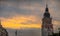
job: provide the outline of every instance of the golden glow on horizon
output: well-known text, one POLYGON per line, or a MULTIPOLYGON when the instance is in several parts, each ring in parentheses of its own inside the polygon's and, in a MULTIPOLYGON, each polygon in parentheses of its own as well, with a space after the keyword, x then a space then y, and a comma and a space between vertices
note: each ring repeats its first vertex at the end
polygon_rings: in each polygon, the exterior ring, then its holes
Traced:
MULTIPOLYGON (((4 17, 0 17, 2 21, 2 24, 4 28, 11 28, 11 29, 24 29, 24 28, 41 28, 41 23, 39 23, 40 21, 37 21, 38 20, 38 18, 34 16, 18 16, 18 15, 11 18, 4 18, 4 17), (29 23, 29 22, 27 23, 27 21, 32 21, 32 22, 36 22, 37 21, 38 23, 35 24, 35 23, 29 23), (26 23, 24 24, 24 23, 26 23)), ((55 21, 53 22, 54 27, 56 25, 57 26, 57 24, 59 24, 59 22, 58 21, 55 21)), ((39 18, 40 19, 40 18, 39 18)))
POLYGON ((4 28, 5 27, 6 28, 17 29, 29 28, 41 28, 40 24, 2 24, 4 28))
POLYGON ((21 24, 27 22, 29 20, 33 21, 32 22, 36 21, 36 17, 32 16, 27 17, 23 16, 18 17, 20 16, 15 16, 15 17, 8 19, 10 18, 1 18, 3 27, 6 28, 16 29, 29 28, 41 28, 41 24, 36 23, 38 24, 29 23, 23 24, 21 24))

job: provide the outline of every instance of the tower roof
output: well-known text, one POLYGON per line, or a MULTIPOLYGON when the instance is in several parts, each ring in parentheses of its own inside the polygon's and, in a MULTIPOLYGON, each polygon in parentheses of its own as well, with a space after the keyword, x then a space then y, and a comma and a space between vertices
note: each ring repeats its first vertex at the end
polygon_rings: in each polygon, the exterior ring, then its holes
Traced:
POLYGON ((49 8, 48 10, 48 5, 46 3, 45 14, 44 12, 44 17, 50 17, 49 8))
POLYGON ((48 12, 49 12, 48 5, 46 3, 46 7, 45 11, 48 12))

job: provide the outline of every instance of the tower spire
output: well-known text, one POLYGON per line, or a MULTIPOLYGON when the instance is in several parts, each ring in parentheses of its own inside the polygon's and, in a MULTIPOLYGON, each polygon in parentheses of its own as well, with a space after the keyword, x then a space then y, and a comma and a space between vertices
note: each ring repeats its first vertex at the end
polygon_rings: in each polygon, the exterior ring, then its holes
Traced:
POLYGON ((44 12, 44 17, 46 17, 50 18, 50 13, 49 12, 48 5, 46 3, 45 14, 44 12))
POLYGON ((45 12, 49 12, 48 5, 46 3, 46 7, 45 12))
POLYGON ((47 2, 46 4, 46 8, 48 8, 47 2))

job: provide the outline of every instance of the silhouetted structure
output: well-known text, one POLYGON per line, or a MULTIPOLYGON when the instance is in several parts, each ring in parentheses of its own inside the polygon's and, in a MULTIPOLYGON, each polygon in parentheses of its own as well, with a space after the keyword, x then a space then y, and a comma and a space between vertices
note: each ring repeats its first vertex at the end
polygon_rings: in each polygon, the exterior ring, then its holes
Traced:
POLYGON ((17 36, 17 29, 15 32, 15 36, 17 36))
POLYGON ((60 36, 60 28, 58 28, 59 32, 59 36, 60 36))
POLYGON ((49 8, 48 10, 48 5, 46 3, 46 7, 43 19, 42 20, 42 36, 48 36, 52 35, 53 31, 53 29, 52 18, 50 17, 49 8))
POLYGON ((59 33, 53 33, 53 35, 51 36, 60 36, 60 27, 59 29, 58 27, 59 33))
POLYGON ((0 36, 8 36, 8 33, 5 28, 2 27, 1 22, 0 20, 0 36))
POLYGON ((53 35, 48 35, 51 36, 60 36, 60 27, 59 29, 59 33, 53 33, 53 35))

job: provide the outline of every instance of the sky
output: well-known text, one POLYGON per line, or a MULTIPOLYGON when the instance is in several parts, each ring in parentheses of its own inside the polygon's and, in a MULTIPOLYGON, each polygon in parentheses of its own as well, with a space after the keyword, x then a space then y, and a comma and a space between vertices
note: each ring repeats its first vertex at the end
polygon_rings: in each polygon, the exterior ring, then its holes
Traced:
POLYGON ((17 29, 31 28, 41 28, 43 15, 45 11, 46 6, 46 2, 48 4, 49 12, 52 18, 52 23, 54 26, 53 25, 55 32, 60 26, 60 6, 59 2, 60 4, 60 0, 1 0, 0 3, 0 17, 2 24, 2 25, 4 28, 17 29))

